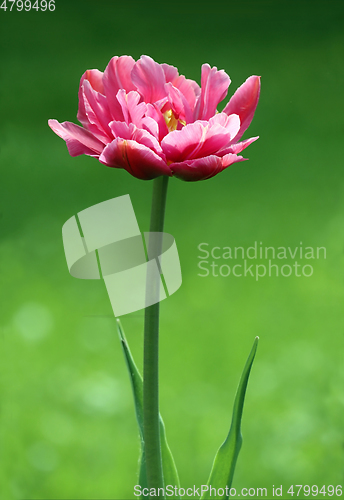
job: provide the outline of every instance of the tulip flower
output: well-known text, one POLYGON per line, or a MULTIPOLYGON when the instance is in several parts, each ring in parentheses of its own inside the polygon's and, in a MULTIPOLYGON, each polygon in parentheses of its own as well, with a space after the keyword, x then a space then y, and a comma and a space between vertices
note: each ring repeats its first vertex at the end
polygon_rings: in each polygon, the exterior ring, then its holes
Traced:
MULTIPOLYGON (((224 71, 206 64, 202 65, 201 86, 179 74, 176 68, 167 64, 158 64, 151 57, 143 56, 137 61, 128 56, 112 57, 104 73, 95 69, 86 71, 80 80, 78 118, 82 126, 69 122, 60 123, 56 120, 49 120, 49 127, 64 140, 71 156, 90 155, 109 167, 125 169, 135 177, 145 180, 154 179, 149 233, 156 235, 148 242, 147 255, 161 256, 166 199, 169 177, 174 176, 186 181, 204 180, 212 177, 236 162, 244 160, 240 153, 259 137, 240 140, 252 121, 260 95, 260 77, 250 76, 234 94, 220 113, 216 108, 227 95, 230 79, 224 71)), ((145 309, 143 363, 143 378, 138 372, 120 324, 119 333, 132 383, 141 439, 142 455, 140 473, 140 484, 152 497, 165 498, 164 484, 178 486, 179 481, 173 458, 166 441, 165 430, 159 411, 159 300, 151 300, 145 309)), ((240 425, 247 383, 257 346, 257 337, 244 369, 235 401, 230 432, 216 455, 208 484, 217 487, 218 491, 230 488, 241 443, 240 425)), ((146 297, 159 298, 160 273, 151 273, 147 266, 146 297)), ((210 498, 206 488, 202 493, 202 499, 210 498)))
POLYGON ((234 163, 246 159, 238 154, 259 137, 239 141, 251 122, 259 99, 260 81, 259 76, 251 76, 238 89, 221 112, 217 112, 217 107, 227 94, 231 78, 223 71, 206 64, 202 66, 201 87, 194 81, 181 76, 175 67, 167 64, 158 64, 151 57, 143 55, 137 62, 130 56, 113 57, 103 73, 95 69, 86 71, 80 80, 78 118, 83 127, 70 122, 60 123, 56 120, 49 120, 49 125, 56 134, 65 140, 70 156, 77 156, 83 154, 98 158, 101 163, 111 167, 124 169, 137 178, 147 180, 162 176, 175 176, 186 181, 196 181, 212 177, 234 163))

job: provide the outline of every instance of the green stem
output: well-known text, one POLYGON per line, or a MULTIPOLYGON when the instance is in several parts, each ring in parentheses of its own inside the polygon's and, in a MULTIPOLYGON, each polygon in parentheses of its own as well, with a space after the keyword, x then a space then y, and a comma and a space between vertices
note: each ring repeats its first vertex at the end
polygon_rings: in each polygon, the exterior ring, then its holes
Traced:
MULTIPOLYGON (((159 487, 163 489, 164 485, 160 441, 159 418, 159 390, 158 367, 159 345, 159 301, 145 308, 144 341, 143 398, 143 419, 147 480, 148 488, 155 488, 157 492, 159 487)), ((168 181, 169 176, 162 176, 155 179, 153 185, 153 191, 150 226, 150 232, 163 232, 165 210, 168 181)), ((156 497, 161 498, 165 496, 156 494, 156 497)), ((150 248, 147 253, 150 254, 150 248)))

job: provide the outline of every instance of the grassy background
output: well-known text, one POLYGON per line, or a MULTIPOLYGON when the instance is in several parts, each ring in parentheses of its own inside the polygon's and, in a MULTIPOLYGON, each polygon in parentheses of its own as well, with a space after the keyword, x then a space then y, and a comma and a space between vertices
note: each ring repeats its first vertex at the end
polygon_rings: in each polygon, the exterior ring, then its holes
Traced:
MULTIPOLYGON (((109 169, 90 157, 70 158, 63 142, 47 126, 48 118, 76 121, 78 82, 86 68, 104 69, 112 55, 130 54, 137 59, 142 53, 177 66, 182 74, 199 81, 203 61, 227 70, 232 79, 230 94, 251 74, 262 75, 262 95, 249 135, 260 135, 259 141, 246 150, 250 161, 232 167, 209 181, 188 184, 173 178, 170 182, 165 229, 176 237, 183 274, 182 289, 161 304, 161 408, 183 487, 205 484, 216 449, 226 436, 236 386, 255 335, 262 338, 249 385, 243 423, 244 442, 233 485, 237 488, 283 486, 283 499, 290 484, 342 485, 344 473, 343 255, 344 233, 344 185, 343 152, 344 64, 343 1, 254 1, 197 3, 136 1, 121 2, 56 0, 56 12, 0 12, 1 62, 1 160, 0 235, 1 299, 0 490, 2 499, 112 498, 131 499, 136 478, 139 445, 130 387, 115 328, 115 322, 103 282, 76 280, 68 274, 61 238, 62 223, 79 211, 107 199, 129 193, 142 231, 148 229, 152 183, 137 180, 124 171, 109 169), (328 257, 310 262, 315 270, 311 277, 268 278, 198 277, 198 244, 205 241, 212 246, 251 246, 256 240, 266 246, 324 246, 328 257)), ((141 361, 143 314, 136 313, 123 317, 123 325, 140 367, 141 361)))

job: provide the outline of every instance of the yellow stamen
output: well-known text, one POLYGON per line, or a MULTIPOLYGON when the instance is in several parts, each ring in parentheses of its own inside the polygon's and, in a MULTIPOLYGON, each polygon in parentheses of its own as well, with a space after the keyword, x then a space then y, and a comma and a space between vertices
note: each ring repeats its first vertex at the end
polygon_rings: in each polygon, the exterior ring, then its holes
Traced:
POLYGON ((163 114, 166 124, 168 128, 169 132, 176 130, 179 122, 184 126, 186 125, 186 122, 184 120, 178 119, 180 120, 177 119, 172 111, 172 108, 164 113, 163 114))

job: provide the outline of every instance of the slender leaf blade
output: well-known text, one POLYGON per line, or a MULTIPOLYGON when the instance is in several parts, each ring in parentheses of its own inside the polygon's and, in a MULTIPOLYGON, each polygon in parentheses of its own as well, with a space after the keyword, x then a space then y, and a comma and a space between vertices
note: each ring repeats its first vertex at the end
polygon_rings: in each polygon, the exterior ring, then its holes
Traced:
MULTIPOLYGON (((134 398, 136 415, 138 424, 141 443, 141 458, 139 478, 141 489, 147 488, 147 480, 145 463, 145 450, 143 426, 143 379, 136 365, 130 350, 129 346, 119 319, 117 319, 117 328, 131 380, 134 398)), ((174 460, 166 438, 165 426, 161 415, 159 415, 160 423, 160 439, 165 488, 168 485, 175 487, 179 490, 180 486, 178 474, 174 460)), ((169 498, 175 498, 180 499, 180 495, 169 495, 169 498)))
POLYGON ((203 493, 200 500, 217 499, 228 499, 237 460, 242 445, 241 422, 245 397, 249 376, 256 352, 259 338, 256 337, 252 348, 243 370, 236 394, 234 403, 231 426, 226 439, 219 449, 215 457, 209 479, 207 484, 208 490, 203 493), (210 487, 216 489, 216 492, 224 490, 224 494, 215 496, 210 494, 215 492, 210 489, 210 487))

